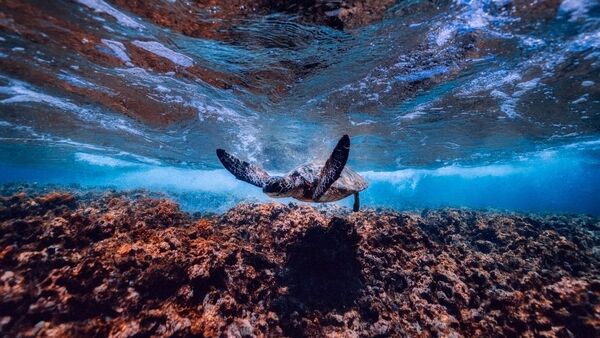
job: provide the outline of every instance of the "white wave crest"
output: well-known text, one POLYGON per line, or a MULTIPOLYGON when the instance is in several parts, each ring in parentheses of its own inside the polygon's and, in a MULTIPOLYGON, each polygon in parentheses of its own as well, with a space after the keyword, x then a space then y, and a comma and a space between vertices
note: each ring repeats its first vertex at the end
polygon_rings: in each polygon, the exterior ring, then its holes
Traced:
POLYGON ((180 53, 174 51, 168 48, 162 44, 156 41, 144 41, 136 40, 131 43, 145 50, 154 54, 168 59, 174 63, 183 67, 190 67, 194 64, 193 60, 189 57, 180 53))
POLYGON ((126 49, 123 43, 116 41, 105 39, 101 39, 102 43, 108 47, 115 55, 116 56, 128 66, 132 66, 131 60, 126 52, 126 49))
POLYGON ((130 17, 119 11, 105 2, 101 0, 76 0, 80 3, 94 10, 95 12, 104 13, 116 19, 121 25, 132 28, 139 29, 143 28, 143 26, 130 17))

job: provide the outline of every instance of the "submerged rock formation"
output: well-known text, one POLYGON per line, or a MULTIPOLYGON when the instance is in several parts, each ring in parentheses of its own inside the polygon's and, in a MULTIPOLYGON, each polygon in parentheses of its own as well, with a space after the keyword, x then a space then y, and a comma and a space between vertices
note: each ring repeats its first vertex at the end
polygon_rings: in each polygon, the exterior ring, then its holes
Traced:
POLYGON ((426 211, 416 214, 368 210, 351 214, 343 209, 323 211, 307 206, 272 204, 243 204, 222 215, 196 218, 180 211, 178 205, 168 200, 149 198, 143 194, 76 195, 55 192, 41 195, 21 193, 0 198, 0 331, 3 336, 189 336, 311 336, 329 334, 348 336, 464 336, 535 335, 592 337, 600 334, 600 256, 600 224, 598 219, 581 216, 531 216, 455 210, 426 211))

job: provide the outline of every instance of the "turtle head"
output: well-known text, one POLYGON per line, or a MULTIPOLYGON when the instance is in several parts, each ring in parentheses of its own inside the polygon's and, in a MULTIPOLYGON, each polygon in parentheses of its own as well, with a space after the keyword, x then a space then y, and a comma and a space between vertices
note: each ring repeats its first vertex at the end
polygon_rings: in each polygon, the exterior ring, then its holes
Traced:
POLYGON ((291 196, 292 189, 292 185, 290 181, 284 177, 276 176, 270 178, 263 187, 263 192, 271 197, 287 197, 291 196))

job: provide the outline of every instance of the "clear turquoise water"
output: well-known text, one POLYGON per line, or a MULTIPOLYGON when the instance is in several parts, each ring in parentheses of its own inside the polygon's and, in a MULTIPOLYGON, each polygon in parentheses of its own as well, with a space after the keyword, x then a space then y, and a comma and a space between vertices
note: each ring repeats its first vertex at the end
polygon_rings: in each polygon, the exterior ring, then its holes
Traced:
MULTIPOLYGON (((236 38, 227 42, 183 36, 114 7, 118 14, 108 15, 93 11, 101 1, 61 2, 46 9, 54 15, 68 16, 76 26, 99 33, 106 40, 121 42, 155 42, 153 51, 182 64, 198 64, 241 79, 246 86, 235 84, 223 90, 202 82, 128 65, 110 68, 86 60, 75 51, 36 43, 0 29, 0 57, 27 61, 35 71, 52 73, 74 85, 119 96, 119 89, 98 78, 117 79, 145 93, 149 101, 188 107, 198 115, 194 119, 165 126, 153 126, 47 84, 31 83, 0 68, 0 183, 79 184, 84 187, 110 187, 123 190, 145 188, 170 194, 189 211, 222 211, 241 201, 268 201, 259 189, 237 181, 220 167, 213 151, 220 146, 273 172, 283 173, 306 161, 324 160, 339 137, 347 132, 353 138, 349 165, 365 175, 371 186, 360 198, 364 207, 427 208, 444 206, 505 209, 519 211, 600 213, 600 6, 594 1, 567 0, 548 19, 524 16, 510 9, 510 1, 442 1, 437 8, 418 1, 402 2, 389 10, 384 20, 355 30, 341 31, 300 22, 298 18, 281 14, 252 17, 232 29, 236 38), (264 78, 256 74, 266 70, 279 74, 264 78), (120 15, 125 15, 136 24, 127 26, 120 15), (286 90, 273 90, 279 84, 286 90)), ((105 42, 98 50, 127 58, 113 49, 115 43, 105 42)))

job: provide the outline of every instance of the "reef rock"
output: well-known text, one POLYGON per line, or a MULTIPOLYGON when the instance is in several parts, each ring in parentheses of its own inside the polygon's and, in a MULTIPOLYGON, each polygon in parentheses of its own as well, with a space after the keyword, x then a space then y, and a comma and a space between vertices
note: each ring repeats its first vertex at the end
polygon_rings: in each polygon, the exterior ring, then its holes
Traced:
POLYGON ((0 198, 0 335, 5 336, 230 336, 234 337, 273 336, 479 336, 571 336, 590 337, 600 335, 600 236, 600 221, 592 217, 515 215, 461 210, 424 211, 420 214, 368 210, 351 214, 343 209, 326 211, 307 206, 272 204, 242 204, 219 216, 193 218, 169 200, 113 193, 95 197, 58 193, 39 195, 22 193, 0 198))

